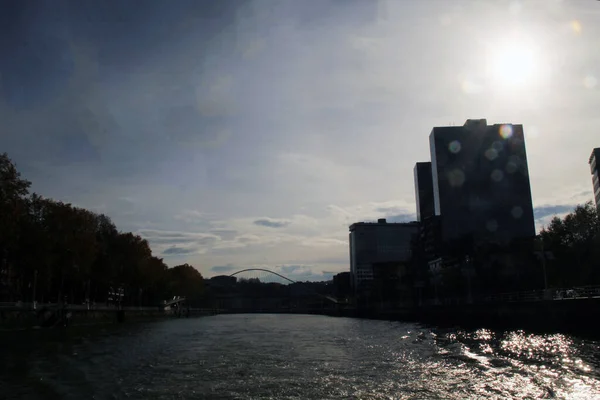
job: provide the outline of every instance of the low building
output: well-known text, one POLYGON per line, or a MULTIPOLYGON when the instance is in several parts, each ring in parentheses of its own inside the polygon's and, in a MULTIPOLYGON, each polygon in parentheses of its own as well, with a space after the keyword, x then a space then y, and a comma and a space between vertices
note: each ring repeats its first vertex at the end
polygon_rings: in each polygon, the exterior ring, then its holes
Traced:
POLYGON ((349 242, 350 246, 351 282, 355 291, 365 284, 374 280, 374 265, 406 263, 410 260, 412 252, 412 244, 419 232, 419 223, 415 222, 403 223, 389 223, 384 219, 380 219, 376 222, 365 222, 355 223, 350 226, 349 242))
POLYGON ((333 276, 334 293, 336 297, 342 299, 347 297, 351 295, 351 276, 350 272, 342 272, 333 276))

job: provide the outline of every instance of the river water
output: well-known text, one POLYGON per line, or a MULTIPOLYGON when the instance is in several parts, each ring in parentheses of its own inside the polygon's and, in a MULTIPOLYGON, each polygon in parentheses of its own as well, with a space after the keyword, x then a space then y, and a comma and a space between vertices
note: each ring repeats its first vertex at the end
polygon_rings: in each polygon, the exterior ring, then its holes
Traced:
POLYGON ((73 327, 66 329, 0 332, 0 399, 252 399, 474 399, 478 398, 517 399, 600 399, 600 342, 580 339, 565 335, 537 335, 518 331, 499 333, 488 331, 437 330, 406 323, 316 316, 264 315, 232 315, 103 326, 73 327))

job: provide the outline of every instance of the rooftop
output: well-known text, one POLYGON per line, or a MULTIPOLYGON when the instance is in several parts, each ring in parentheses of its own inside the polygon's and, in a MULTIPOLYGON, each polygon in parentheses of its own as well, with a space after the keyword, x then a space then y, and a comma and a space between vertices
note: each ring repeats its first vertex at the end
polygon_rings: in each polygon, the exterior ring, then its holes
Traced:
POLYGON ((418 221, 402 222, 388 222, 383 218, 376 221, 362 222, 358 222, 354 223, 349 226, 349 230, 351 231, 360 226, 378 226, 401 227, 412 227, 420 225, 418 221))

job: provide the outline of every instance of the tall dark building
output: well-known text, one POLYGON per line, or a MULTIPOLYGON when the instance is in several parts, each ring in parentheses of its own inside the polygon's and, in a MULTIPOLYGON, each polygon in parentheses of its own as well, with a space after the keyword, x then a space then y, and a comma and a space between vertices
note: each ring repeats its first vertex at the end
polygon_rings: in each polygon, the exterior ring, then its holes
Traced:
POLYGON ((600 163, 600 148, 595 148, 592 153, 589 160, 592 176, 594 195, 595 203, 598 211, 600 214, 600 176, 598 163, 600 163))
POLYGON ((485 118, 480 120, 467 120, 464 126, 434 127, 430 135, 430 143, 435 214, 441 217, 441 235, 444 242, 469 238, 475 241, 497 242, 506 243, 513 239, 535 236, 535 230, 532 201, 525 145, 522 125, 504 124, 487 125, 485 118))
POLYGON ((415 194, 416 195, 417 219, 420 222, 434 215, 434 200, 431 162, 417 162, 414 168, 415 194))

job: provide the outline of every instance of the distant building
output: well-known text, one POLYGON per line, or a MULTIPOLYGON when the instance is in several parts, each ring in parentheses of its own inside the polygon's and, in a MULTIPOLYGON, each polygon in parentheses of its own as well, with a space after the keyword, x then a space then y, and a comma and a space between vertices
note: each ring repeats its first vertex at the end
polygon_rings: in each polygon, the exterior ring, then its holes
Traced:
POLYGON ((435 215, 434 197, 432 171, 432 162, 419 162, 415 164, 414 171, 415 190, 417 219, 420 224, 419 243, 422 252, 421 256, 428 260, 436 257, 439 252, 441 247, 440 230, 440 217, 435 215))
POLYGON ((389 223, 384 219, 379 219, 376 223, 362 222, 353 224, 349 227, 350 257, 352 286, 356 289, 363 283, 374 279, 374 266, 389 263, 400 263, 407 262, 411 256, 411 246, 413 239, 419 232, 419 226, 418 222, 402 223, 389 223))
POLYGON ((435 215, 433 186, 432 171, 432 162, 417 162, 414 168, 414 176, 416 203, 417 221, 421 222, 425 219, 435 215))
POLYGON ((599 167, 598 163, 600 163, 600 148, 595 148, 592 153, 590 157, 589 162, 591 170, 593 185, 595 203, 598 211, 600 214, 600 178, 599 167))
POLYGON ((440 219, 441 239, 446 243, 464 240, 504 243, 520 238, 533 237, 535 232, 532 201, 525 145, 522 125, 504 124, 487 125, 485 118, 480 120, 467 120, 464 126, 434 127, 430 135, 430 143, 434 205, 434 212, 440 219))
POLYGON ((351 294, 351 276, 350 272, 342 272, 333 276, 333 280, 334 292, 335 296, 339 298, 345 298, 351 294))

